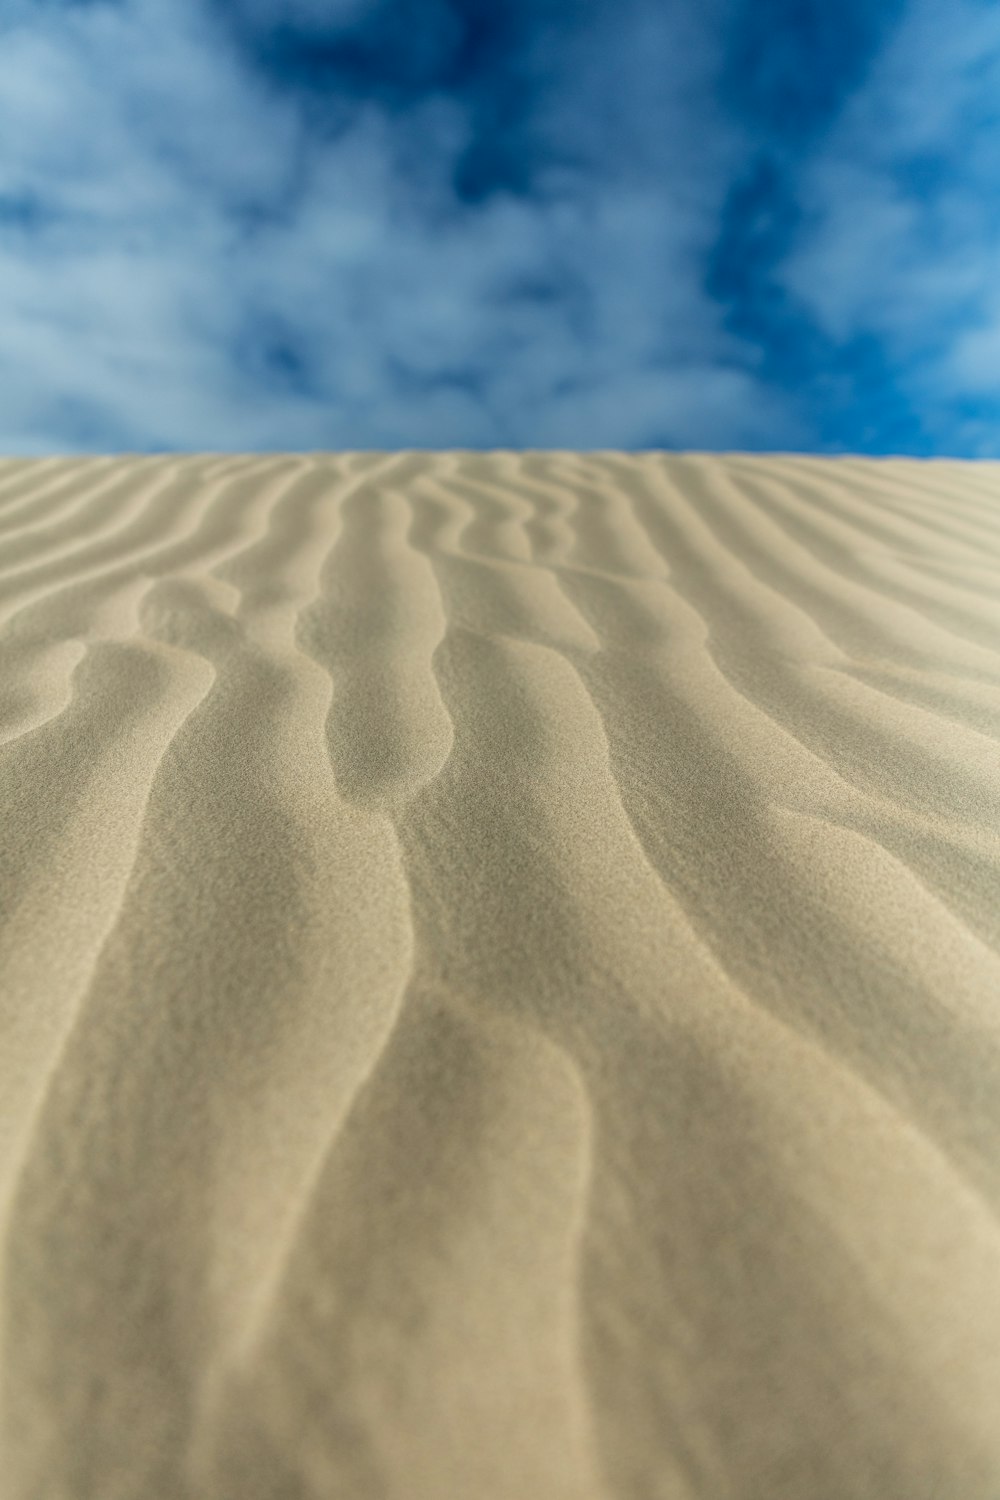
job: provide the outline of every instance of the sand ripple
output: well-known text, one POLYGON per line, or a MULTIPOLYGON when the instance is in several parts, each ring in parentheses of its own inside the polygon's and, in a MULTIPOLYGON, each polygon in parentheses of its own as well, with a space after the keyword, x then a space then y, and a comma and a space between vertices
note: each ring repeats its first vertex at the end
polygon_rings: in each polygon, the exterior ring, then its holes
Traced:
POLYGON ((1000 1487, 1000 471, 994 464, 704 455, 414 452, 17 461, 0 465, 0 1131, 2 1500, 996 1500, 1000 1487))

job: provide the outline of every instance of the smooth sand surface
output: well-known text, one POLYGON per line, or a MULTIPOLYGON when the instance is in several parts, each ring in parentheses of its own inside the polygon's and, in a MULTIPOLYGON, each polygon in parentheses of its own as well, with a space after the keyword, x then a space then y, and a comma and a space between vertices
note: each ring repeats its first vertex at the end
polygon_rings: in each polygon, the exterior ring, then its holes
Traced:
POLYGON ((1000 1500, 1000 464, 754 456, 413 452, 15 461, 0 464, 0 1123, 3 1500, 1000 1500))

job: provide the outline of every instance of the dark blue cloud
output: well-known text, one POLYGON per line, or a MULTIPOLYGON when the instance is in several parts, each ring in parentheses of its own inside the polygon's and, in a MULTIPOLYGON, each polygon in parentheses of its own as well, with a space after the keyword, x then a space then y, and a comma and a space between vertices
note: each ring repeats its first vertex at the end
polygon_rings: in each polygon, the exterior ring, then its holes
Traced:
POLYGON ((888 32, 904 11, 904 0, 793 0, 740 0, 732 25, 722 87, 727 103, 752 127, 779 141, 790 153, 800 149, 831 121, 845 100, 855 91, 888 32))
POLYGON ((578 30, 586 8, 518 0, 500 6, 487 0, 380 0, 335 25, 321 11, 291 19, 281 6, 270 15, 259 8, 226 7, 229 28, 247 62, 272 89, 296 100, 315 130, 340 133, 358 106, 373 106, 399 118, 430 94, 450 96, 467 112, 470 138, 454 161, 450 182, 459 203, 475 205, 497 191, 526 195, 533 189, 541 145, 531 132, 531 116, 544 83, 528 60, 531 44, 543 30, 555 48, 561 35, 578 30))
POLYGON ((233 360, 248 381, 275 391, 305 397, 314 397, 322 392, 322 383, 318 373, 319 362, 304 323, 296 326, 280 316, 257 310, 248 313, 231 346, 233 360))
POLYGON ((517 73, 526 46, 543 24, 574 27, 581 13, 566 5, 530 3, 520 0, 501 6, 482 0, 377 0, 338 19, 337 8, 316 7, 296 15, 294 7, 221 4, 220 11, 249 60, 276 88, 326 94, 333 91, 374 98, 396 108, 432 90, 451 90, 468 95, 503 84, 505 74, 517 73))
POLYGON ((0 234, 14 232, 31 235, 37 234, 51 225, 56 217, 54 210, 33 192, 0 192, 0 234))
POLYGON ((760 376, 784 391, 788 402, 797 408, 820 449, 832 451, 905 452, 922 455, 933 451, 933 444, 912 401, 900 389, 878 340, 863 335, 840 343, 830 337, 802 303, 783 286, 778 269, 795 242, 803 214, 794 192, 794 178, 786 163, 765 150, 739 175, 724 203, 719 237, 707 261, 706 289, 726 308, 726 324, 755 354, 754 364, 760 376))

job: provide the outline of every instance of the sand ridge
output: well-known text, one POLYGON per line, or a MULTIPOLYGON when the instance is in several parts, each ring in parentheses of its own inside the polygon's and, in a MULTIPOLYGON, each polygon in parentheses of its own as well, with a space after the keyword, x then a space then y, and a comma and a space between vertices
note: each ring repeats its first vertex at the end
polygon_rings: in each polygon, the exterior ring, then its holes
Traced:
POLYGON ((959 1500, 995 1500, 1000 1478, 1000 467, 987 463, 698 454, 415 452, 20 460, 0 464, 0 1277, 0 1500, 467 1500, 959 1500))

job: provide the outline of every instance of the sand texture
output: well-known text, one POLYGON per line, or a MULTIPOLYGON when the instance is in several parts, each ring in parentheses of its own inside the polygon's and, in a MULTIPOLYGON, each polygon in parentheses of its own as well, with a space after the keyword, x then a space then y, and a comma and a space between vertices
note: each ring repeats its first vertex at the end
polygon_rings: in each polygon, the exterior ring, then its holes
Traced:
POLYGON ((1000 1500, 1000 465, 938 461, 496 452, 12 460, 0 464, 0 1153, 2 1442, 0 1500, 1000 1500))

